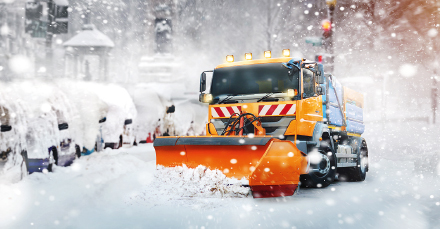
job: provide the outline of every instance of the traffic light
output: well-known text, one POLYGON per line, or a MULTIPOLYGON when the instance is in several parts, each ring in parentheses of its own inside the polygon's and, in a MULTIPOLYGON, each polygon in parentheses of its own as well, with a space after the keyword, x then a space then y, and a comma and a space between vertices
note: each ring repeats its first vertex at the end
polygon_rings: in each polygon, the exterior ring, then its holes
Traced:
POLYGON ((323 20, 321 24, 323 31, 324 31, 323 36, 325 38, 329 38, 332 34, 332 25, 330 21, 328 20, 323 20))
POLYGON ((323 56, 321 55, 315 55, 315 61, 318 63, 323 64, 323 56))
POLYGON ((56 5, 55 12, 55 23, 53 27, 52 28, 54 34, 57 34, 68 33, 68 24, 69 6, 65 5, 56 5))

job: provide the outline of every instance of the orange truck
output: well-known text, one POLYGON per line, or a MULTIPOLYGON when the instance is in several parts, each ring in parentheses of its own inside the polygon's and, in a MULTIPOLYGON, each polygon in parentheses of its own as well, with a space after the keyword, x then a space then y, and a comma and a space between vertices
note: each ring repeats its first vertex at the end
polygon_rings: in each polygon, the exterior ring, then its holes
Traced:
POLYGON ((154 145, 156 152, 156 164, 166 167, 182 166, 184 164, 191 169, 201 165, 222 171, 227 177, 242 180, 242 184, 250 187, 254 198, 275 197, 293 195, 300 185, 307 187, 326 187, 336 178, 354 181, 364 181, 368 170, 368 150, 366 142, 361 136, 365 128, 363 121, 363 95, 341 85, 331 74, 324 74, 323 65, 303 59, 291 59, 289 50, 283 50, 284 57, 273 58, 265 52, 265 59, 252 60, 252 55, 246 54, 244 61, 234 62, 233 56, 227 56, 227 63, 217 66, 214 70, 202 72, 200 82, 200 102, 209 103, 209 119, 206 125, 206 136, 186 136, 160 137, 155 140, 154 145), (213 72, 209 91, 206 90, 207 79, 206 72, 213 72))

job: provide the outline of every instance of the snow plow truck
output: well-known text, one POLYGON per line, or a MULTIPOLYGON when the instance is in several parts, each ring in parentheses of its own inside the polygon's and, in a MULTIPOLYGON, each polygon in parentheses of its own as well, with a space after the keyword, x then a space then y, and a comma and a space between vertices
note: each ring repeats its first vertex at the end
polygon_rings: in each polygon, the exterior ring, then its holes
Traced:
POLYGON ((362 94, 343 86, 330 74, 325 74, 323 65, 304 59, 290 59, 289 50, 283 50, 284 58, 271 58, 266 55, 266 59, 253 60, 246 55, 245 61, 233 62, 233 56, 227 56, 227 63, 217 66, 214 70, 202 72, 200 80, 200 102, 209 103, 209 119, 206 125, 206 136, 159 137, 154 142, 157 166, 172 167, 185 165, 190 168, 202 165, 212 170, 216 169, 221 171, 228 177, 244 181, 242 185, 250 187, 254 198, 276 197, 293 195, 300 185, 307 187, 326 187, 336 178, 354 181, 364 181, 368 170, 368 150, 366 142, 361 136, 365 128, 363 121, 363 110, 364 102, 362 94), (212 72, 210 90, 206 92, 207 77, 205 72, 212 72))

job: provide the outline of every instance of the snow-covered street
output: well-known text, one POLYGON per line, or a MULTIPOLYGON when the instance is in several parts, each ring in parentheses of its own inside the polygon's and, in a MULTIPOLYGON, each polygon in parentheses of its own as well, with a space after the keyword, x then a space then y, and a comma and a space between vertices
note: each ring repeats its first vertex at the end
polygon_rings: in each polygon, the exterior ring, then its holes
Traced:
POLYGON ((0 0, 0 229, 43 228, 103 229, 186 228, 190 229, 225 228, 375 228, 384 229, 393 228, 440 229, 440 0, 421 1, 405 0, 215 0, 0 0))
POLYGON ((409 161, 393 161, 374 158, 365 182, 336 182, 324 189, 301 189, 298 195, 282 198, 254 199, 250 196, 226 195, 222 198, 218 193, 190 196, 186 190, 204 190, 201 185, 186 185, 185 190, 176 185, 184 178, 178 178, 173 182, 168 182, 155 176, 156 170, 154 149, 150 143, 131 148, 105 151, 82 157, 69 167, 56 167, 54 173, 34 173, 18 183, 10 185, 0 184, 0 213, 2 217, 0 228, 58 227, 63 228, 255 228, 338 228, 347 226, 357 228, 440 228, 440 182, 438 177, 426 177, 422 178, 413 172, 413 163, 409 161))

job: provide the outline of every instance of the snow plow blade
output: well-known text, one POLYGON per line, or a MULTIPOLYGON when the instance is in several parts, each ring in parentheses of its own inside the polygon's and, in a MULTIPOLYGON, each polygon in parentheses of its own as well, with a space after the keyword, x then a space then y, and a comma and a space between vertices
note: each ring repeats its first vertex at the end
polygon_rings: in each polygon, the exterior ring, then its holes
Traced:
POLYGON ((192 169, 202 165, 212 170, 216 169, 221 171, 229 178, 244 179, 248 180, 254 198, 276 197, 293 195, 298 186, 300 174, 307 173, 307 160, 304 154, 290 141, 281 140, 270 137, 256 137, 252 138, 244 137, 233 137, 229 136, 221 137, 213 137, 209 136, 203 137, 160 137, 154 140, 154 146, 156 153, 156 165, 161 165, 165 167, 172 167, 185 165, 192 169))

